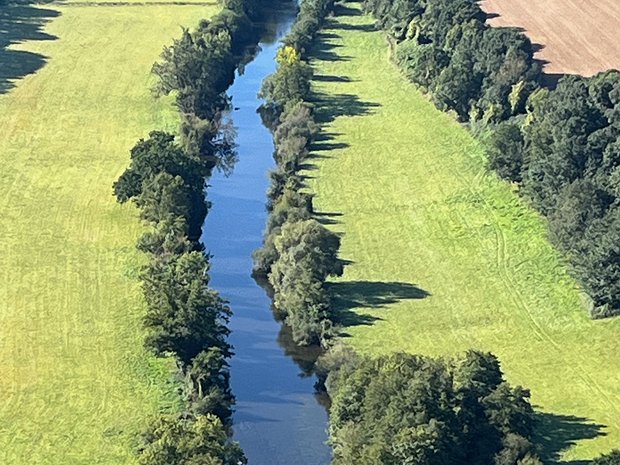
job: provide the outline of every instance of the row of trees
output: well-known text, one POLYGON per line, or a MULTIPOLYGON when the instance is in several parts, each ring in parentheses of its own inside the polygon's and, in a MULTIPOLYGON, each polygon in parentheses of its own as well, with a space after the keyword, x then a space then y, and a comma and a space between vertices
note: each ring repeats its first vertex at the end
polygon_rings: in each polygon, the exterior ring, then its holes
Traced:
POLYGON ((180 137, 155 130, 144 140, 140 140, 131 151, 131 164, 113 186, 118 202, 132 201, 140 208, 140 217, 151 227, 139 240, 138 248, 150 257, 141 276, 147 309, 143 324, 147 330, 146 347, 157 355, 174 356, 178 364, 185 410, 177 414, 160 416, 147 430, 139 455, 141 465, 178 465, 192 463, 215 463, 226 465, 245 463, 245 458, 238 445, 230 441, 230 424, 234 398, 230 390, 228 359, 231 355, 231 347, 227 341, 229 331, 227 325, 231 312, 226 302, 209 285, 209 259, 199 241, 201 230, 208 208, 205 192, 205 182, 215 166, 231 155, 233 147, 221 123, 222 112, 230 105, 226 92, 234 78, 234 72, 249 45, 257 39, 252 23, 259 11, 259 5, 246 0, 226 0, 222 12, 209 21, 202 21, 195 31, 184 30, 181 37, 163 51, 161 61, 154 65, 153 71, 159 78, 156 90, 160 95, 174 92, 181 117, 180 137))
POLYGON ((620 314, 620 172, 620 71, 610 71, 591 78, 571 76, 562 79, 554 91, 540 90, 529 99, 527 114, 523 119, 502 123, 489 137, 487 142, 490 164, 504 178, 520 184, 522 193, 548 218, 551 237, 555 244, 568 255, 576 275, 593 301, 592 314, 595 318, 620 314))
POLYGON ((560 249, 567 253, 574 273, 593 301, 592 314, 595 318, 620 314, 620 213, 618 209, 620 187, 620 72, 611 71, 589 78, 570 76, 562 78, 554 91, 540 88, 540 66, 533 58, 533 46, 526 36, 514 29, 492 28, 485 24, 486 16, 475 0, 366 0, 365 8, 373 13, 394 43, 396 61, 409 79, 429 93, 439 109, 453 110, 461 121, 467 121, 485 133, 490 165, 502 177, 519 184, 522 193, 549 219, 551 238, 560 249))
POLYGON ((521 387, 512 387, 504 380, 498 360, 492 354, 471 351, 452 359, 439 359, 407 354, 395 354, 374 359, 357 357, 351 352, 340 347, 324 358, 321 364, 328 373, 326 385, 332 400, 329 434, 334 454, 333 465, 399 465, 404 464, 427 465, 542 465, 531 439, 535 414, 529 402, 529 391, 521 387))
POLYGON ((409 79, 431 94, 437 106, 442 109, 455 111, 461 121, 498 122, 523 111, 528 96, 538 87, 540 67, 533 59, 533 48, 528 38, 514 29, 489 28, 485 23, 486 16, 475 0, 366 0, 365 7, 376 16, 381 27, 385 29, 395 44, 396 60, 409 79))
MULTIPOLYGON (((619 91, 616 72, 590 79, 565 79, 555 92, 539 91, 539 67, 533 62, 531 43, 516 31, 489 29, 484 23, 485 16, 474 1, 466 0, 368 0, 366 4, 396 43, 396 59, 411 79, 430 93, 440 108, 454 110, 459 118, 490 129, 489 148, 491 164, 502 175, 523 185, 523 192, 551 219, 553 235, 581 244, 582 260, 597 258, 598 270, 582 277, 601 280, 588 289, 599 302, 605 288, 609 298, 620 295, 609 283, 618 283, 618 227, 596 223, 611 214, 618 191, 618 142, 617 123, 619 91), (582 243, 580 236, 588 237, 588 228, 592 228, 599 247, 582 243), (572 187, 569 198, 562 200, 562 190, 576 179, 584 180, 572 187), (555 225, 553 214, 562 218, 555 225)), ((460 465, 541 465, 540 447, 533 442, 535 417, 528 390, 505 382, 498 359, 493 354, 471 351, 449 360, 406 354, 395 354, 373 358, 360 357, 343 345, 333 345, 318 363, 319 384, 331 397, 329 433, 334 465, 460 465)), ((274 173, 270 200, 271 215, 264 248, 257 256, 257 266, 271 269, 278 260, 278 229, 290 217, 300 223, 311 217, 311 199, 298 192, 301 180, 294 176, 300 159, 287 157, 288 140, 276 131, 276 158, 281 174, 274 173)), ((303 134, 314 134, 307 118, 300 118, 302 105, 290 115, 283 111, 280 122, 286 137, 289 133, 288 118, 305 121, 303 134)), ((594 465, 620 465, 620 450, 594 459, 594 465)), ((276 86, 285 81, 275 81, 267 88, 276 95, 295 86, 276 86)), ((275 99, 270 99, 275 109, 282 105, 275 99)), ((297 82, 292 72, 287 78, 297 82)), ((308 151, 297 149, 305 157, 308 151)))
POLYGON ((333 333, 330 300, 325 284, 328 276, 342 274, 342 265, 337 256, 340 238, 314 219, 311 195, 303 191, 304 184, 300 171, 309 154, 309 148, 319 129, 313 117, 312 105, 308 103, 312 70, 303 57, 325 17, 333 6, 333 0, 305 0, 301 5, 298 18, 277 56, 277 71, 265 80, 261 92, 264 103, 261 111, 265 121, 274 133, 276 169, 270 173, 271 185, 268 195, 269 216, 263 247, 255 252, 255 274, 267 278, 274 294, 275 314, 291 327, 293 341, 302 345, 316 344, 325 342, 333 333))

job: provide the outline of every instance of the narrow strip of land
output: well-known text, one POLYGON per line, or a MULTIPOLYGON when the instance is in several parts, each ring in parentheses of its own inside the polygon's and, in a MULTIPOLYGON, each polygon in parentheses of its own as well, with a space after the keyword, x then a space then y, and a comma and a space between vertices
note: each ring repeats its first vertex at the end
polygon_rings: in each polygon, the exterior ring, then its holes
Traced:
POLYGON ((0 55, 4 94, 0 95, 0 160, 0 374, 0 463, 8 465, 60 464, 64 465, 133 464, 137 435, 159 409, 174 409, 178 400, 171 382, 169 362, 149 356, 143 348, 143 298, 136 276, 143 259, 134 248, 142 227, 132 206, 117 206, 110 187, 130 161, 128 151, 139 138, 156 128, 176 129, 177 113, 170 100, 155 101, 150 92, 150 69, 164 45, 180 34, 180 25, 195 25, 199 19, 216 12, 216 8, 158 5, 139 10, 132 8, 73 8, 61 5, 33 6, 21 5, 7 8, 1 20, 1 36, 14 45, 0 55))
POLYGON ((389 62, 383 33, 373 31, 373 20, 361 14, 359 5, 350 3, 326 27, 313 54, 320 115, 325 124, 325 139, 316 143, 313 164, 306 172, 320 219, 343 234, 341 257, 350 261, 343 278, 333 283, 337 309, 347 325, 347 342, 367 354, 401 351, 438 355, 475 348, 494 352, 501 360, 509 382, 532 388, 533 402, 540 412, 538 430, 546 459, 585 460, 619 445, 620 435, 620 319, 591 321, 579 291, 561 258, 547 240, 544 222, 504 183, 484 170, 484 154, 477 142, 449 116, 436 110, 430 102, 410 85, 389 62))

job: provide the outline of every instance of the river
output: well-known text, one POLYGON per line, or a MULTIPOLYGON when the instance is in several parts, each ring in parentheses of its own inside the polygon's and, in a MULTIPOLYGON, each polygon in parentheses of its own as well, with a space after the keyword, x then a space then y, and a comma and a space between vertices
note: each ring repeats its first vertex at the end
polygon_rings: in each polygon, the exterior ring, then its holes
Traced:
POLYGON ((275 71, 275 58, 279 40, 290 28, 296 13, 292 10, 282 11, 260 44, 260 50, 235 81, 229 91, 234 109, 230 115, 237 131, 238 161, 229 177, 218 171, 209 179, 208 198, 213 203, 204 226, 203 241, 211 255, 211 286, 229 301, 234 314, 229 325, 232 332, 230 338, 235 354, 231 361, 231 386, 237 400, 234 416, 234 439, 240 443, 251 465, 328 465, 332 453, 326 444, 327 412, 314 395, 314 377, 308 374, 306 359, 312 357, 312 351, 301 350, 290 344, 280 324, 273 319, 271 300, 251 276, 253 251, 260 246, 267 218, 265 207, 268 184, 268 171, 274 167, 272 137, 256 112, 261 103, 257 95, 264 78, 275 71))

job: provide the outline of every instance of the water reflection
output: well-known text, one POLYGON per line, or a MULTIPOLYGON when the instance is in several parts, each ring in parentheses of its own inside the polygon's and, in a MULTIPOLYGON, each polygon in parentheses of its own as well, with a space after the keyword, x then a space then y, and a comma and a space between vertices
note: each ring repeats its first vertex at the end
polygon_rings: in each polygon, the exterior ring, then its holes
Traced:
POLYGON ((208 196, 212 206, 204 226, 204 241, 208 252, 212 254, 211 285, 229 300, 234 313, 230 326, 232 333, 230 337, 236 355, 231 359, 231 385, 237 401, 234 417, 234 438, 239 441, 252 465, 327 465, 330 461, 330 450, 326 443, 327 413, 315 395, 312 368, 319 350, 315 348, 301 349, 292 344, 289 330, 274 320, 269 296, 251 276, 253 251, 260 246, 267 217, 265 207, 269 170, 274 168, 272 138, 256 111, 261 101, 256 97, 263 79, 275 70, 275 55, 278 46, 277 41, 290 27, 295 13, 294 8, 272 12, 264 25, 268 31, 251 61, 245 65, 230 90, 233 109, 229 115, 236 130, 236 147, 237 159, 233 170, 215 173, 209 182, 208 196))

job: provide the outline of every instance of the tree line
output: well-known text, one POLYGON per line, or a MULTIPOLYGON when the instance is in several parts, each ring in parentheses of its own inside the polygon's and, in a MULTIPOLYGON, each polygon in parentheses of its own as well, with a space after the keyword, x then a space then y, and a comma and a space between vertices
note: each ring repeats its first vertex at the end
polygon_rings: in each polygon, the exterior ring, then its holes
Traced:
POLYGON ((320 362, 327 391, 331 398, 329 435, 334 454, 333 465, 492 465, 542 465, 532 438, 535 418, 533 409, 529 401, 530 391, 519 386, 513 387, 504 380, 498 359, 490 353, 470 351, 453 358, 435 358, 399 353, 373 358, 362 358, 344 347, 336 347, 320 362))
POLYGON ((334 0, 303 0, 297 19, 277 55, 277 71, 264 81, 260 95, 265 100, 260 111, 266 124, 272 131, 274 136, 276 169, 270 173, 271 184, 268 194, 268 206, 269 216, 262 248, 256 251, 254 257, 254 270, 256 275, 266 277, 274 295, 273 303, 276 316, 290 326, 294 343, 306 345, 323 343, 333 335, 333 320, 330 304, 330 297, 325 285, 327 277, 342 274, 342 265, 337 256, 341 239, 314 218, 311 194, 303 191, 304 184, 300 171, 308 157, 310 145, 320 131, 313 114, 313 107, 309 100, 312 69, 304 58, 325 17, 333 9, 334 0))
MULTIPOLYGON (((469 351, 457 357, 440 359, 399 353, 375 358, 363 357, 331 340, 334 320, 324 282, 328 276, 342 274, 342 267, 337 258, 339 239, 313 218, 312 196, 306 192, 300 171, 308 157, 310 145, 319 133, 309 98, 312 70, 305 59, 312 41, 333 4, 323 0, 305 0, 297 22, 277 56, 278 70, 264 82, 261 94, 265 101, 260 113, 274 134, 276 169, 270 173, 271 181, 267 206, 269 214, 263 247, 255 253, 255 272, 267 277, 273 290, 276 315, 291 327, 293 340, 300 344, 321 342, 329 348, 315 367, 319 377, 318 388, 327 392, 331 399, 329 434, 334 465, 449 465, 541 465, 540 446, 534 441, 535 418, 528 389, 506 383, 497 358, 489 353, 469 351)), ((536 92, 539 70, 527 58, 526 40, 508 54, 521 64, 521 81, 509 85, 511 77, 490 77, 480 88, 477 109, 466 114, 489 126, 509 120, 527 110, 531 95, 536 92)), ((620 450, 594 460, 593 465, 620 465, 620 450)), ((403 19, 406 27, 397 28, 395 35, 406 41, 420 33, 403 19)), ((399 16, 412 2, 405 5, 385 1, 399 16)), ((433 16, 451 21, 451 15, 435 10, 433 16)), ((442 34, 439 26, 435 32, 439 38, 442 34)), ((486 49, 492 55, 490 43, 486 49)))
POLYGON ((222 112, 230 106, 226 90, 233 82, 235 70, 242 60, 247 47, 258 42, 258 34, 252 23, 260 16, 261 0, 225 0, 222 11, 210 20, 203 20, 194 31, 184 29, 181 37, 163 51, 160 61, 153 66, 153 72, 158 78, 157 93, 162 95, 174 92, 181 117, 179 136, 159 131, 151 132, 148 138, 140 140, 132 149, 130 165, 114 184, 114 193, 120 204, 132 200, 139 208, 140 218, 150 227, 138 241, 137 248, 148 255, 148 263, 140 274, 147 307, 143 322, 147 332, 145 343, 149 350, 160 356, 173 356, 177 361, 185 406, 182 412, 160 415, 144 434, 137 461, 142 465, 184 465, 190 463, 215 463, 226 465, 247 463, 243 453, 237 444, 230 441, 233 395, 230 388, 228 359, 232 353, 227 338, 231 311, 226 302, 209 285, 209 260, 199 239, 209 205, 206 199, 205 183, 214 168, 235 151, 221 121, 222 112))
MULTIPOLYGON (((328 393, 331 399, 329 433, 329 442, 333 448, 332 465, 541 465, 542 444, 536 441, 536 416, 530 401, 530 391, 520 386, 512 386, 504 379, 499 360, 491 353, 471 350, 453 357, 437 358, 401 353, 380 356, 375 358, 360 356, 345 345, 337 344, 318 360, 317 370, 320 380, 318 387, 328 393)), ((593 460, 591 465, 620 465, 620 450, 614 450, 593 460)))
POLYGON ((395 60, 408 79, 429 94, 438 108, 454 111, 458 119, 483 135, 489 156, 489 166, 502 177, 518 184, 521 193, 549 220, 551 240, 568 256, 572 271, 592 300, 592 317, 605 317, 620 314, 620 217, 618 206, 620 199, 620 73, 616 71, 605 72, 591 78, 568 76, 561 79, 554 91, 541 87, 541 66, 533 59, 534 49, 527 36, 514 29, 488 27, 485 15, 475 0, 365 0, 365 8, 377 18, 378 25, 386 31, 393 45, 395 60))

